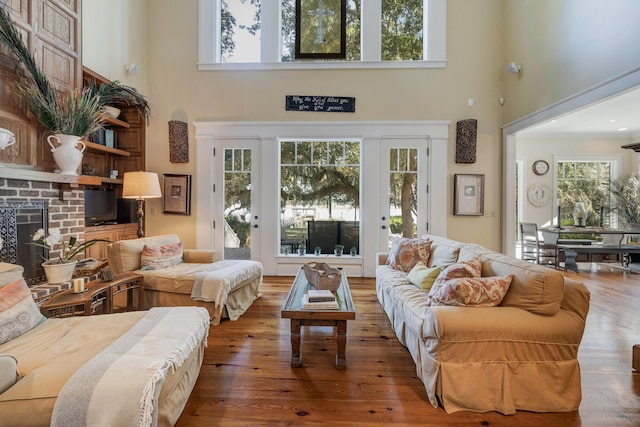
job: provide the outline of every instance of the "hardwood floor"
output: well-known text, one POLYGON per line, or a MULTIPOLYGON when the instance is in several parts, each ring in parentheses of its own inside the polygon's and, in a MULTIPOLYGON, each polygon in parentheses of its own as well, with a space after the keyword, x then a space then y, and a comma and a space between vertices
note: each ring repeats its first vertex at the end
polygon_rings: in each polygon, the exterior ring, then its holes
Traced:
POLYGON ((493 412, 481 414, 468 412, 448 414, 441 408, 432 408, 422 383, 415 375, 415 366, 407 350, 399 344, 375 296, 375 279, 349 279, 357 314, 356 320, 348 321, 347 370, 335 370, 335 344, 332 327, 303 327, 301 344, 303 368, 290 368, 291 351, 288 319, 280 319, 280 312, 293 278, 283 277, 266 277, 262 289, 263 296, 236 322, 227 321, 210 329, 209 344, 196 386, 178 422, 177 426, 257 426, 318 424, 355 425, 389 424, 431 426, 475 425, 480 426, 640 426, 640 374, 631 369, 632 345, 640 343, 640 274, 625 273, 603 267, 597 272, 582 269, 579 274, 565 274, 583 281, 591 291, 591 305, 584 337, 579 352, 582 376, 583 399, 579 411, 568 413, 535 413, 522 411, 510 417, 493 412))

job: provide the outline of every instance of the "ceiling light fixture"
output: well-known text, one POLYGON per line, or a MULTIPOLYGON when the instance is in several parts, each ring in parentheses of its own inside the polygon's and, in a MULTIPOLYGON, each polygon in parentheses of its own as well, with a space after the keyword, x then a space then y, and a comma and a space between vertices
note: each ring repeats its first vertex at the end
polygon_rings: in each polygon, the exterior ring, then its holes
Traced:
POLYGON ((623 132, 621 131, 626 131, 629 129, 627 128, 620 128, 617 130, 623 132))

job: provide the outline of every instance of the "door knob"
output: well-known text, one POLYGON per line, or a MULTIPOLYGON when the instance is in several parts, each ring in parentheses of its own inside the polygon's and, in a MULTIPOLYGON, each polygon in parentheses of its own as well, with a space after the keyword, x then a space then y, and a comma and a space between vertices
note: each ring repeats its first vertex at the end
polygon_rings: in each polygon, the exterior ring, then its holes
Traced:
POLYGON ((254 224, 253 227, 254 228, 258 228, 259 227, 258 224, 254 224))
POLYGON ((387 228, 385 225, 382 225, 381 227, 383 230, 387 228))

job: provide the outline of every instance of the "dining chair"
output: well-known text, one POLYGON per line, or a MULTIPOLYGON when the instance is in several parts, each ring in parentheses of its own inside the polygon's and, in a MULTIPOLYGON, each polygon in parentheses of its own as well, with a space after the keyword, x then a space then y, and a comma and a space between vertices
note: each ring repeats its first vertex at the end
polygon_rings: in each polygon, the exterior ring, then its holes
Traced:
POLYGON ((547 242, 540 238, 538 231, 537 224, 521 222, 520 225, 521 259, 535 262, 538 264, 551 264, 557 267, 558 254, 557 249, 557 243, 547 242))

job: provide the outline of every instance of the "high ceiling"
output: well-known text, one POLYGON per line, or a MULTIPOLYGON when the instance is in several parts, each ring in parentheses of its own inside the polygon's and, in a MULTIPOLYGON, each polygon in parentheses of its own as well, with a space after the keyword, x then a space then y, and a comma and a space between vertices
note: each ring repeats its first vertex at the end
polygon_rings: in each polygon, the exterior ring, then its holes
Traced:
POLYGON ((602 138, 624 138, 629 139, 640 137, 640 89, 634 89, 571 113, 558 117, 554 120, 518 132, 518 136, 537 137, 576 137, 584 136, 602 138))

